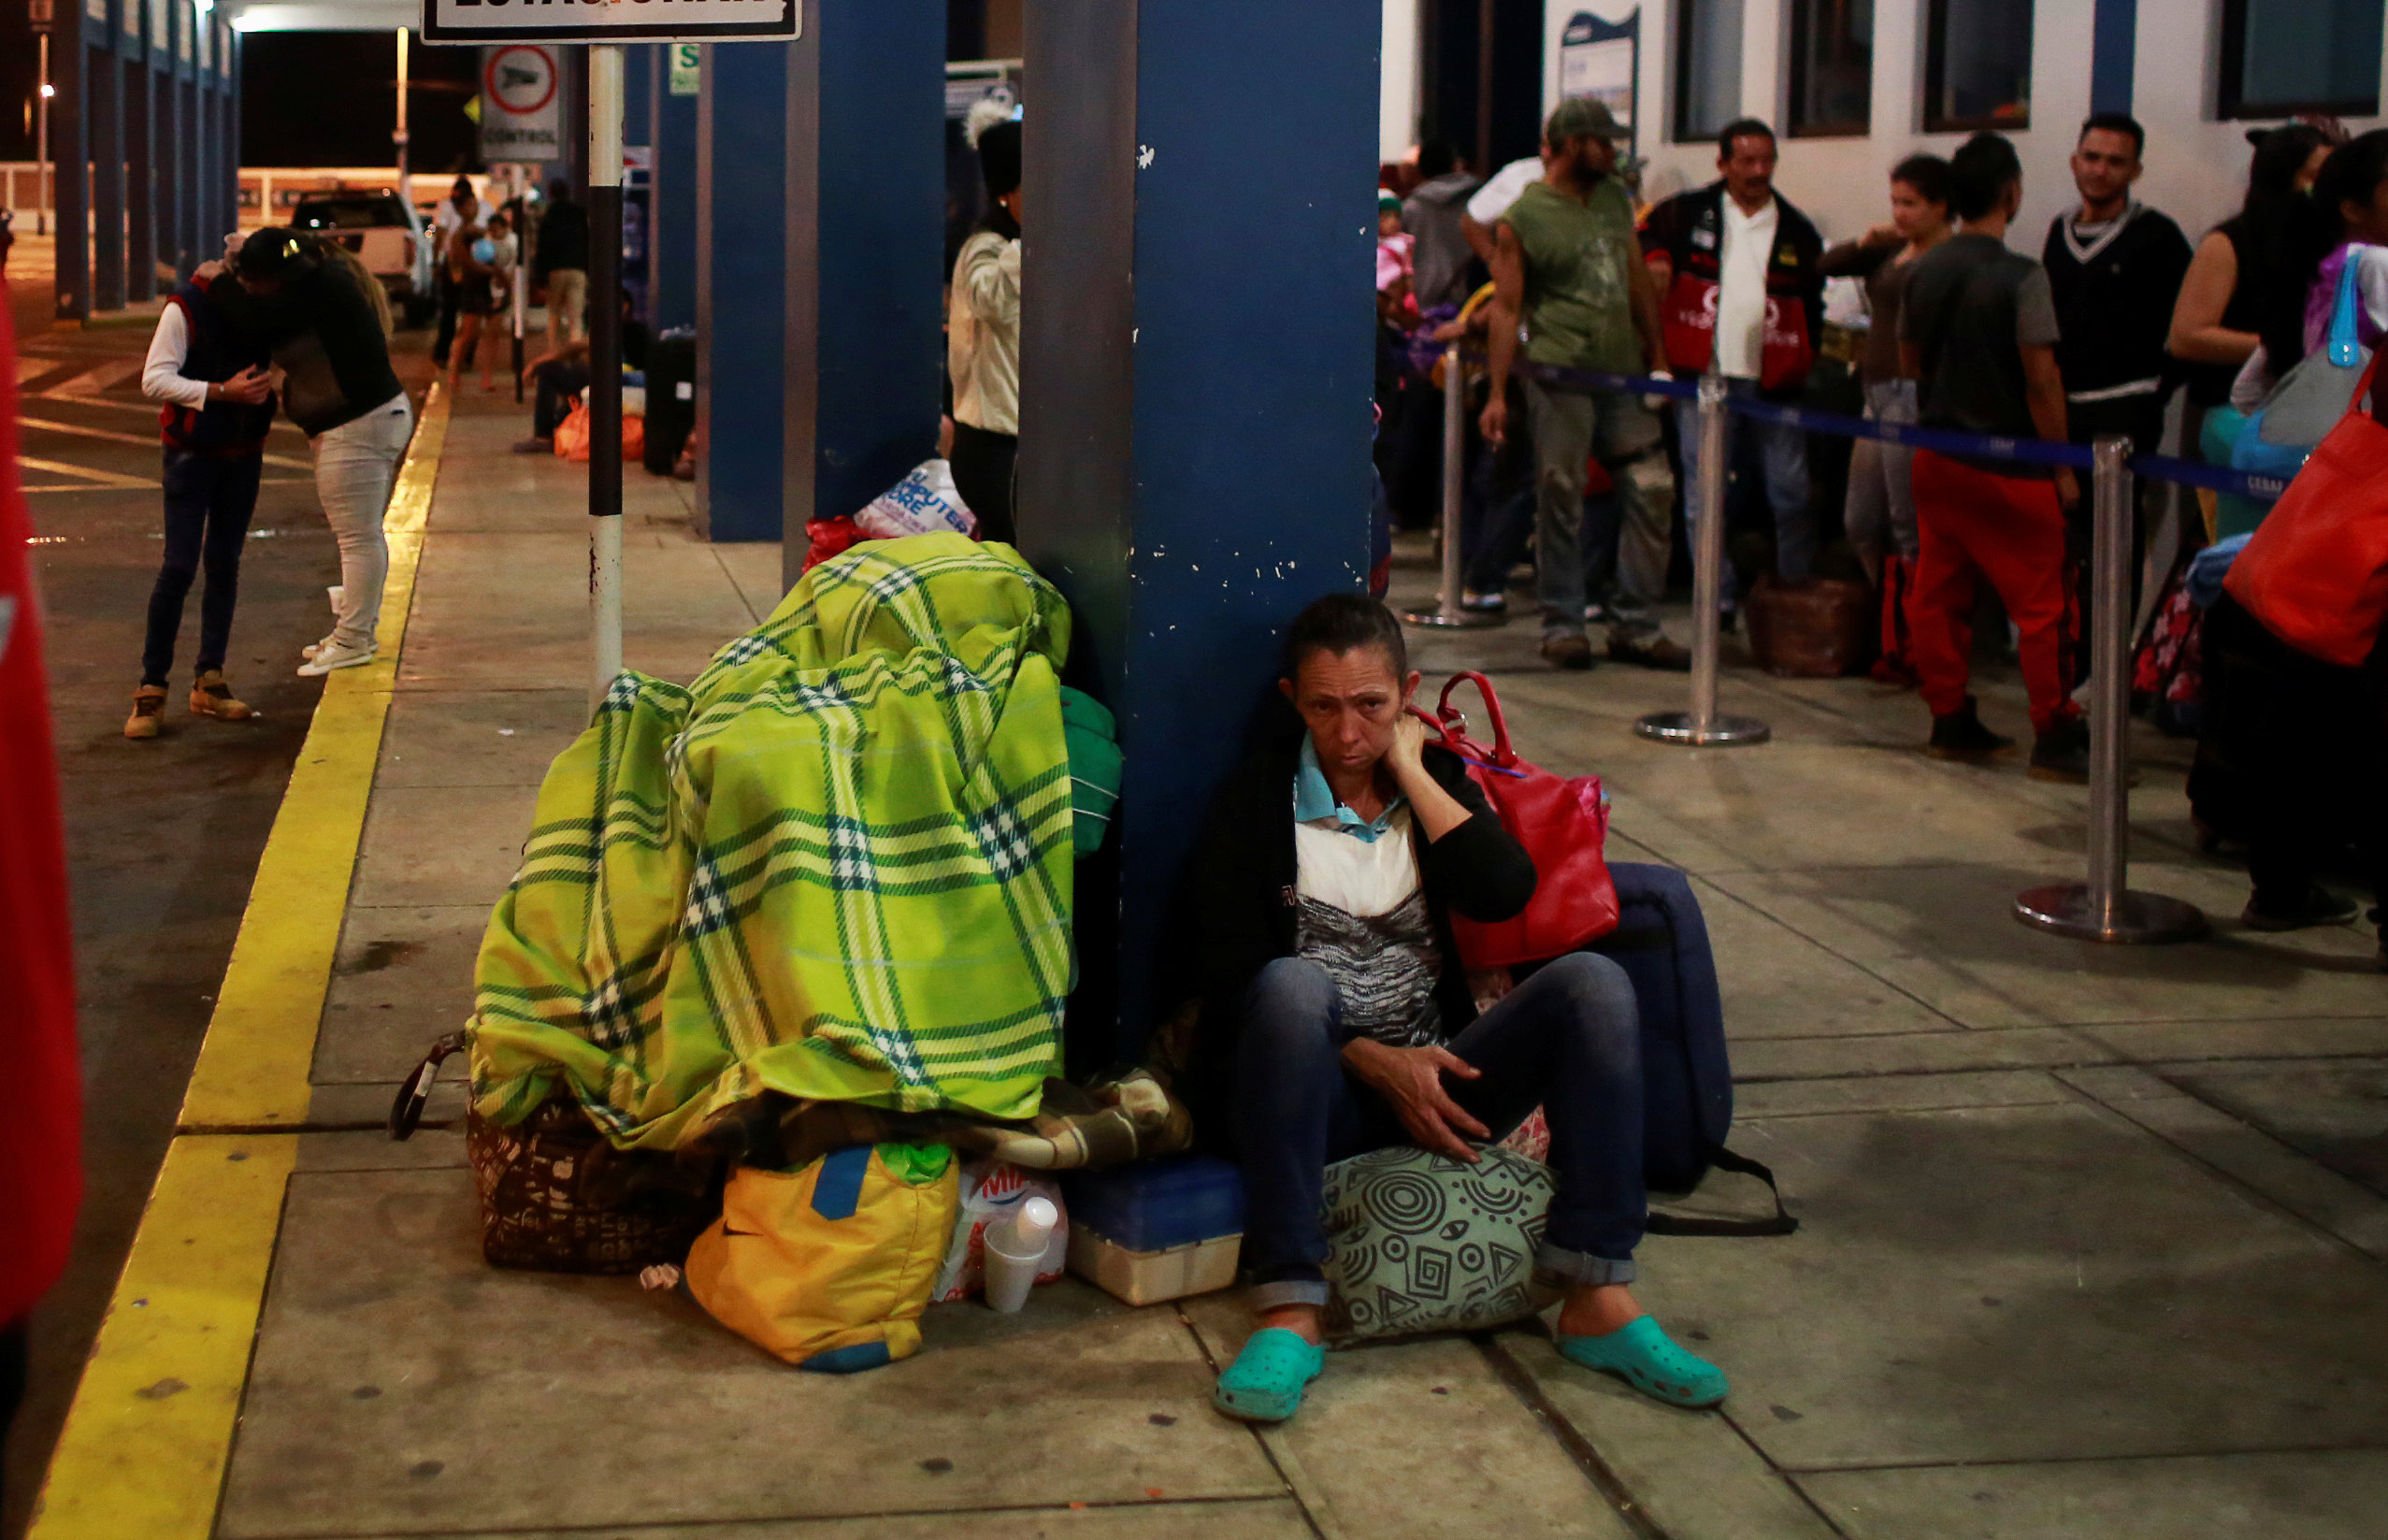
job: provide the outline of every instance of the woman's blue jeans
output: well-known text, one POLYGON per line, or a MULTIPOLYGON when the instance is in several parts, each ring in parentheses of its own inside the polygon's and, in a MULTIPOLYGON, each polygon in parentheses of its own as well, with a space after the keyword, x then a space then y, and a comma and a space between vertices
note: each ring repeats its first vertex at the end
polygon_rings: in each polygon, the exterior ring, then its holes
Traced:
MULTIPOLYGON (((1446 1045, 1483 1073, 1472 1081, 1446 1075, 1446 1093, 1500 1139, 1540 1105, 1546 1106, 1556 1189, 1535 1265, 1572 1283, 1628 1283, 1647 1212, 1643 1174, 1643 1098, 1637 1003, 1630 979, 1613 959, 1577 952, 1546 964, 1446 1045)), ((1238 1052, 1234 1121, 1247 1200, 1244 1259, 1256 1282, 1256 1305, 1327 1303, 1322 1188, 1328 1163, 1411 1140, 1389 1103, 1345 1068, 1336 988, 1323 967, 1299 957, 1273 960, 1258 976, 1247 996, 1238 1052)))

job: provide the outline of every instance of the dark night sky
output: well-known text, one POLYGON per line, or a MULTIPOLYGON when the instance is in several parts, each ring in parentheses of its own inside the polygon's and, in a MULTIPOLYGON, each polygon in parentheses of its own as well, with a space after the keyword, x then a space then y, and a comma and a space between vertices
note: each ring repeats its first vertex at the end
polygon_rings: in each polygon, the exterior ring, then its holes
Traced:
MULTIPOLYGON (((261 166, 360 166, 391 164, 394 154, 396 39, 390 33, 252 33, 245 39, 242 116, 244 165, 261 166)), ((462 110, 473 93, 479 50, 473 48, 424 47, 417 40, 410 45, 411 166, 418 171, 459 169, 461 158, 476 155, 477 130, 462 110)))

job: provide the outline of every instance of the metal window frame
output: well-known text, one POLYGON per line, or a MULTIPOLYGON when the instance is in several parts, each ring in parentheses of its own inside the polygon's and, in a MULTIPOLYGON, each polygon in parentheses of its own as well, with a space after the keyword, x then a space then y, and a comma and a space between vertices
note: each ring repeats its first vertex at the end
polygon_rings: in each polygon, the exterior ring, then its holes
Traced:
MULTIPOLYGON (((1925 34, 1926 38, 1922 122, 1924 132, 2024 131, 2032 127, 2032 115, 2028 108, 2020 117, 2007 118, 1989 116, 1960 118, 1940 115, 1936 109, 1945 83, 1948 10, 1950 0, 1928 0, 1925 34)), ((2026 6, 2025 17, 2036 29, 2036 7, 2026 6)), ((2032 83, 2027 50, 2024 79, 2027 89, 2032 83)))
POLYGON ((2316 112, 2342 116, 2375 116, 2381 110, 2377 86, 2370 96, 2340 98, 2300 98, 2283 101, 2251 101, 2241 94, 2246 65, 2246 35, 2252 0, 2223 0, 2216 116, 2224 121, 2282 118, 2300 113, 2316 112))
MULTIPOLYGON (((1787 16, 1790 62, 1788 74, 1789 93, 1783 116, 1785 137, 1798 138, 1868 137, 1871 133, 1872 82, 1870 72, 1866 84, 1865 116, 1853 120, 1810 123, 1801 121, 1801 105, 1808 84, 1808 49, 1804 45, 1815 20, 1815 9, 1820 0, 1790 0, 1787 16)), ((1869 37, 1868 53, 1870 71, 1873 42, 1869 37)))

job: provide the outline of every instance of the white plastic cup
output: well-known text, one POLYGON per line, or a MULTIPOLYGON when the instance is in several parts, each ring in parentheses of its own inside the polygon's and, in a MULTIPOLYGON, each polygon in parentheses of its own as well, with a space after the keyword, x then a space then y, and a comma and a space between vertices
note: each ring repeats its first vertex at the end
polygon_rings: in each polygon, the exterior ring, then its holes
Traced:
POLYGON ((1043 1261, 1045 1246, 1043 1238, 1025 1251, 1018 1249, 1009 1223, 988 1225, 984 1233, 984 1291, 987 1305, 998 1312, 1015 1313, 1022 1309, 1035 1282, 1043 1261))

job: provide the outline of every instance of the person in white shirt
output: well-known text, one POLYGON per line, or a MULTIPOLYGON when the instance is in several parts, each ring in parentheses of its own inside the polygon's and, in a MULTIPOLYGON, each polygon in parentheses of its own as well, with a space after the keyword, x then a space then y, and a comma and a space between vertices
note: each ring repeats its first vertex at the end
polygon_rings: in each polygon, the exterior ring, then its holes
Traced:
POLYGON ((949 459, 956 488, 977 520, 980 539, 1011 543, 1014 539, 1012 495, 1017 451, 1021 285, 1021 125, 1007 117, 984 126, 974 140, 990 202, 988 211, 957 255, 951 280, 948 323, 948 364, 953 392, 953 439, 949 459))
POLYGON ((124 736, 138 741, 159 737, 184 602, 203 566, 206 576, 190 710, 193 713, 227 721, 250 720, 256 712, 234 695, 223 673, 237 598, 239 562, 259 489, 264 439, 276 410, 264 338, 240 323, 237 281, 210 264, 168 299, 152 338, 142 373, 143 394, 161 404, 165 540, 161 568, 149 602, 141 678, 124 736), (210 296, 210 281, 232 288, 232 307, 210 296))
MULTIPOLYGON (((1772 188, 1777 151, 1772 129, 1753 118, 1730 123, 1719 133, 1719 181, 1672 197, 1652 210, 1643 230, 1646 256, 1661 287, 1670 371, 1687 379, 1714 368, 1733 394, 1794 399, 1812 365, 1822 326, 1821 240, 1811 222, 1772 188)), ((1776 534, 1775 569, 1788 582, 1807 577, 1817 545, 1803 429, 1743 419, 1733 425, 1734 437, 1754 436, 1762 459, 1764 486, 1776 534)), ((1676 403, 1684 466, 1696 466, 1701 435, 1695 403, 1676 403)), ((1683 482, 1687 521, 1703 517, 1697 477, 1687 474, 1683 482)), ((1724 574, 1728 597, 1734 580, 1730 565, 1724 574)))

